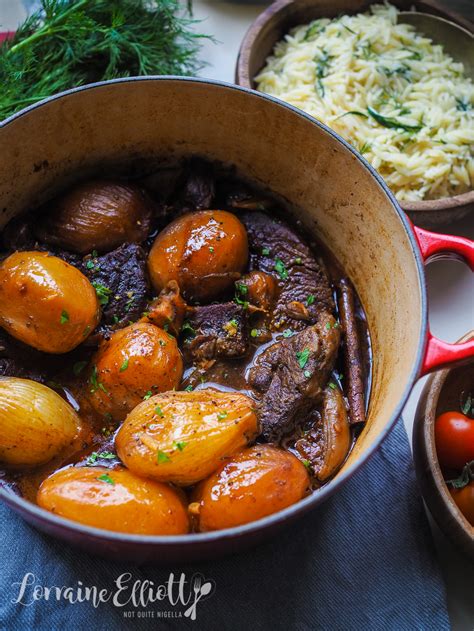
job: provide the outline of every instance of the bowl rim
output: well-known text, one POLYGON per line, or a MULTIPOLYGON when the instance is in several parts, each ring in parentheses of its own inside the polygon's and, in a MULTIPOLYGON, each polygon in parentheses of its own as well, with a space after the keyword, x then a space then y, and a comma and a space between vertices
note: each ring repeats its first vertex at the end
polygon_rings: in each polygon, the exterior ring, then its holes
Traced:
POLYGON ((240 86, 218 80, 170 75, 130 77, 98 82, 77 87, 54 95, 20 110, 0 123, 0 130, 49 103, 65 99, 77 93, 105 88, 115 84, 120 85, 150 82, 164 83, 177 82, 200 86, 212 86, 216 88, 246 94, 249 98, 258 99, 289 111, 323 131, 337 141, 357 159, 379 185, 391 203, 410 244, 418 274, 421 314, 421 319, 416 356, 403 393, 391 416, 376 439, 362 456, 358 457, 349 468, 339 474, 326 485, 294 504, 278 512, 249 523, 227 529, 200 533, 188 533, 184 535, 141 535, 111 531, 90 526, 55 515, 24 498, 0 487, 0 498, 19 512, 31 515, 36 523, 51 524, 58 530, 65 530, 114 543, 131 543, 143 546, 174 546, 187 547, 240 537, 283 523, 303 514, 312 507, 332 495, 371 458, 391 431, 398 420, 402 421, 402 410, 420 373, 428 336, 427 289, 422 256, 411 222, 382 178, 368 162, 346 141, 326 125, 295 107, 271 96, 240 86))
MULTIPOLYGON (((283 17, 287 18, 291 13, 291 5, 298 5, 298 0, 275 0, 259 14, 246 31, 240 45, 235 68, 235 81, 239 86, 253 89, 253 80, 250 76, 249 69, 249 61, 255 44, 263 30, 270 21, 276 19, 281 22, 283 17)), ((474 204, 474 189, 463 193, 431 200, 409 201, 397 201, 403 210, 422 214, 440 211, 453 211, 474 204)), ((436 16, 439 12, 445 18, 470 32, 474 39, 474 24, 456 12, 438 5, 434 5, 428 0, 422 0, 423 5, 427 8, 432 8, 436 16)), ((376 4, 380 0, 370 0, 369 4, 376 4)), ((420 0, 413 0, 412 5, 416 6, 420 0)), ((424 220, 420 215, 420 221, 424 220)), ((425 10, 420 12, 429 13, 425 10)))
MULTIPOLYGON (((443 391, 448 377, 453 370, 460 370, 464 366, 453 366, 437 372, 429 378, 425 387, 426 391, 426 399, 420 399, 420 404, 417 408, 415 416, 415 423, 413 429, 417 451, 423 452, 429 469, 430 486, 436 493, 437 499, 442 502, 444 510, 448 511, 455 521, 455 530, 464 532, 464 537, 470 538, 471 543, 474 547, 474 526, 469 523, 457 505, 449 492, 439 461, 436 447, 435 430, 436 412, 442 391, 443 391), (417 428, 418 423, 421 427, 417 428)), ((443 520, 439 520, 439 511, 436 507, 434 501, 425 499, 429 509, 440 528, 449 537, 453 532, 447 532, 443 524, 443 520)), ((462 343, 474 338, 474 328, 460 338, 456 343, 462 343)), ((474 361, 468 361, 465 366, 474 367, 474 361)))

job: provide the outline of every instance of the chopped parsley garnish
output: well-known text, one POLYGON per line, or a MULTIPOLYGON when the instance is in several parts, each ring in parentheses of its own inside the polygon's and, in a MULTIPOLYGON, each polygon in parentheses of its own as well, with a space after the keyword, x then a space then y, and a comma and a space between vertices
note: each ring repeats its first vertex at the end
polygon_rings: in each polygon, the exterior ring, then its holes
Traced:
POLYGON ((294 260, 295 264, 300 265, 302 264, 302 258, 300 257, 296 257, 294 260))
POLYGON ((217 413, 217 416, 218 420, 225 420, 223 419, 227 418, 228 414, 226 411, 221 412, 217 413))
POLYGON ((134 298, 133 293, 130 297, 129 295, 129 299, 125 305, 125 309, 127 312, 130 311, 135 301, 135 296, 134 298))
POLYGON ((298 361, 298 363, 301 369, 304 369, 308 361, 310 353, 310 350, 307 348, 302 351, 298 351, 296 354, 296 357, 298 361))
POLYGON ((367 142, 364 142, 359 148, 358 150, 361 155, 362 155, 368 151, 369 151, 371 147, 371 143, 367 142))
POLYGON ((329 382, 329 384, 328 384, 331 389, 333 389, 333 390, 337 388, 336 384, 333 382, 329 382))
POLYGON ((68 322, 69 320, 69 315, 67 311, 63 310, 62 310, 60 318, 60 324, 62 324, 62 325, 68 322))
POLYGON ((329 322, 328 321, 325 325, 325 329, 328 330, 332 329, 331 328, 331 323, 329 322))
POLYGON ((164 414, 160 406, 158 406, 155 408, 155 412, 159 417, 163 418, 164 416, 164 414))
POLYGON ((110 296, 112 293, 111 289, 97 282, 93 281, 92 285, 96 291, 100 306, 105 306, 108 304, 110 296))
POLYGON ((187 444, 187 442, 181 441, 177 441, 179 442, 175 442, 174 444, 179 451, 183 451, 187 444))
POLYGON ((84 330, 83 333, 83 337, 86 337, 89 333, 91 329, 90 325, 87 325, 84 330))
POLYGON ((214 253, 214 247, 210 246, 209 249, 210 253, 214 253))
POLYGON ((311 294, 309 296, 308 294, 306 301, 306 305, 309 306, 313 305, 315 301, 315 296, 311 294))
POLYGON ((268 248, 262 248, 262 255, 267 256, 271 255, 270 254, 270 249, 268 248))
POLYGON ((248 286, 241 282, 237 282, 239 283, 236 283, 236 289, 240 294, 245 295, 248 293, 248 286))
POLYGON ((86 268, 89 269, 89 270, 94 268, 94 264, 93 260, 88 260, 86 263, 86 268))
POLYGON ((260 332, 258 329, 252 329, 250 333, 251 337, 255 338, 258 337, 258 336, 260 332))
POLYGON ((227 323, 230 325, 230 326, 235 328, 238 327, 238 323, 236 319, 234 318, 227 323))
POLYGON ((124 372, 128 368, 129 364, 129 358, 126 358, 123 362, 119 370, 120 372, 124 372))
POLYGON ((91 393, 95 393, 99 387, 98 374, 97 368, 95 364, 92 370, 91 375, 89 380, 92 387, 91 388, 91 393))
POLYGON ((94 365, 92 371, 91 375, 89 380, 92 387, 91 387, 90 391, 93 395, 98 389, 101 389, 104 393, 108 393, 107 389, 106 388, 103 383, 101 383, 98 379, 98 373, 96 365, 94 365))
POLYGON ((164 452, 160 450, 158 450, 157 455, 157 461, 160 465, 162 463, 169 462, 170 461, 170 457, 164 452))
POLYGON ((307 468, 305 469, 311 470, 311 462, 309 460, 305 459, 303 461, 302 459, 302 464, 307 468))
POLYGON ((288 272, 283 262, 280 258, 276 258, 275 261, 274 268, 282 280, 287 280, 288 278, 288 272))
POLYGON ((87 365, 89 363, 86 361, 78 361, 80 362, 76 362, 73 366, 73 374, 76 376, 78 376, 87 365))
POLYGON ((193 337, 197 334, 195 330, 192 326, 189 321, 185 321, 182 326, 181 331, 184 334, 188 337, 193 337))
POLYGON ((150 390, 144 395, 143 400, 148 400, 152 395, 152 391, 150 390))
POLYGON ((105 451, 103 452, 92 452, 88 457, 86 460, 86 465, 88 466, 92 465, 96 463, 98 459, 111 460, 115 459, 116 455, 112 452, 105 451))
POLYGON ((115 485, 115 483, 113 479, 107 474, 103 474, 97 478, 97 480, 105 482, 112 485, 115 485))
POLYGON ((189 392, 193 391, 193 387, 190 383, 184 390, 188 392, 189 392))
POLYGON ((285 329, 282 334, 284 338, 288 338, 292 336, 294 334, 293 330, 289 329, 285 329))

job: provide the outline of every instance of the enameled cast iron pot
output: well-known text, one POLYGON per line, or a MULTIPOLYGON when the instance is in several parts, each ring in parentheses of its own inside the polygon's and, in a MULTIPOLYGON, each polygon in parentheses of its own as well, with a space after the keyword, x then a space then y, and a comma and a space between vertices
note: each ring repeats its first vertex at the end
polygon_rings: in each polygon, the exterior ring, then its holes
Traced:
POLYGON ((474 266, 474 244, 463 238, 437 235, 413 227, 377 173, 346 143, 325 126, 300 111, 264 95, 227 84, 194 79, 163 77, 119 80, 79 88, 51 98, 25 110, 0 124, 0 228, 19 212, 39 204, 82 174, 100 174, 111 164, 132 164, 162 157, 177 159, 184 155, 197 154, 235 165, 241 173, 286 199, 292 214, 301 221, 308 236, 315 234, 325 242, 345 268, 356 287, 366 311, 373 344, 373 383, 367 424, 343 469, 329 485, 280 513, 242 527, 211 533, 187 536, 153 537, 107 532, 62 519, 0 488, 0 497, 30 523, 48 533, 89 550, 115 559, 153 562, 190 561, 232 552, 267 538, 273 531, 322 503, 368 460, 394 425, 417 378, 438 367, 465 360, 474 354, 474 341, 454 347, 431 336, 427 322, 427 305, 424 263, 440 253, 453 253, 474 266))

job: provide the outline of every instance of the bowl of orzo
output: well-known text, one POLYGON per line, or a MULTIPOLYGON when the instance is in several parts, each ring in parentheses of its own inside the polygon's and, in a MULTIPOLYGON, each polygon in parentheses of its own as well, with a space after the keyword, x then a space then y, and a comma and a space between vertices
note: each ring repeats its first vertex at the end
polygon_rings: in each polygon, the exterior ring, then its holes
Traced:
POLYGON ((471 59, 474 55, 474 42, 462 47, 463 55, 449 55, 445 41, 435 41, 403 20, 403 12, 411 9, 445 18, 460 26, 472 37, 472 24, 429 0, 417 1, 395 0, 381 4, 358 0, 278 0, 264 11, 251 26, 242 43, 236 70, 236 82, 281 99, 322 121, 357 149, 384 178, 403 208, 417 224, 431 226, 451 222, 474 210, 474 88, 471 59))

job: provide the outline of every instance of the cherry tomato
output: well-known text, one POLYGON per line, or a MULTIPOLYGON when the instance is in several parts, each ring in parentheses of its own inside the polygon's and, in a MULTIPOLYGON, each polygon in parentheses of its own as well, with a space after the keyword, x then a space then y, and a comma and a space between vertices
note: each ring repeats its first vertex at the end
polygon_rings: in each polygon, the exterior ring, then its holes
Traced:
POLYGON ((460 412, 455 411, 452 411, 441 414, 436 420, 435 425, 435 438, 438 457, 441 467, 446 470, 462 470, 465 464, 474 459, 474 419, 469 418, 460 412))
POLYGON ((450 487, 449 490, 456 504, 469 523, 474 526, 474 480, 471 480, 467 485, 462 488, 458 489, 450 487))

